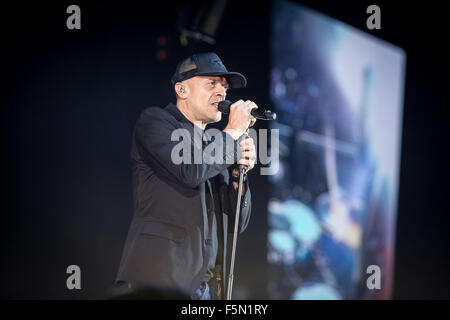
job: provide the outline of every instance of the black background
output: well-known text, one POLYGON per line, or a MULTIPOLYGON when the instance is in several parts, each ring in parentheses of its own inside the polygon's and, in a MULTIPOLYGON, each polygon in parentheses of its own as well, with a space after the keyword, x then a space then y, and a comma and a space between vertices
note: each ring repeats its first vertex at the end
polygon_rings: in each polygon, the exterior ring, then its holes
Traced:
MULTIPOLYGON (((251 99, 263 107, 271 105, 269 94, 270 50, 269 44, 271 3, 230 0, 217 33, 216 45, 197 44, 181 47, 176 27, 181 8, 187 8, 184 1, 144 2, 78 1, 53 3, 36 2, 1 5, 1 123, 2 135, 1 298, 62 299, 101 298, 114 279, 132 212, 129 152, 132 130, 138 114, 146 107, 156 105, 163 106, 174 100, 169 80, 177 61, 195 51, 216 51, 229 69, 245 74, 248 80, 247 88, 230 93, 231 100, 251 99), (66 290, 66 267, 72 264, 80 265, 82 272, 82 290, 66 290), (68 30, 66 8, 73 3, 81 7, 81 30, 68 30), (157 54, 162 48, 167 58, 158 61, 157 54), (161 36, 167 37, 167 45, 157 41, 161 36)), ((386 2, 297 1, 405 49, 407 58, 395 265, 394 299, 449 298, 449 221, 446 204, 449 197, 448 174, 449 156, 447 99, 449 66, 446 45, 448 38, 445 11, 437 2, 417 5, 386 2), (366 30, 366 8, 373 3, 381 7, 381 30, 366 30)), ((266 178, 258 175, 257 167, 250 175, 254 207, 250 226, 239 239, 234 292, 240 297, 266 298, 266 201, 268 194, 266 178)), ((258 122, 257 127, 262 128, 266 125, 258 122)))

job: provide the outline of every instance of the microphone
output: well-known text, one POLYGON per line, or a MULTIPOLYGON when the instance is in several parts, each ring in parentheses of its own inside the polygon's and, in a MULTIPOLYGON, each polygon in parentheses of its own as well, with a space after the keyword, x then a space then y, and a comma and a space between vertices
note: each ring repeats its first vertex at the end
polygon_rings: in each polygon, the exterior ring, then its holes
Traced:
MULTIPOLYGON (((252 109, 250 113, 251 113, 251 115, 257 119, 266 120, 275 120, 276 118, 276 113, 273 112, 269 110, 261 111, 257 109, 252 109)), ((223 100, 225 101, 220 101, 218 104, 218 110, 223 113, 228 114, 230 110, 230 105, 234 104, 232 102, 228 100, 223 100)))

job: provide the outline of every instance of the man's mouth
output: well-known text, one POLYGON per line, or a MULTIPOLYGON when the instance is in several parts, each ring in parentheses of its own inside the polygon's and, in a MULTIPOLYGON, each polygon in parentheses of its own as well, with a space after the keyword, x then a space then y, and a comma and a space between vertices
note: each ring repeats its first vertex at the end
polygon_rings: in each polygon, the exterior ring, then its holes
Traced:
POLYGON ((218 108, 218 105, 220 101, 217 101, 210 104, 212 105, 217 108, 218 108))

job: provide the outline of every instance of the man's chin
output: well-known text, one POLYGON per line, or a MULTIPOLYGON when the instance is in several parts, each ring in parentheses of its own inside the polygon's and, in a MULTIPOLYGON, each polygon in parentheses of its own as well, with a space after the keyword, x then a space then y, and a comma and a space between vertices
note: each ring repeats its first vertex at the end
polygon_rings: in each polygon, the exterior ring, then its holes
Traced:
POLYGON ((214 117, 209 118, 211 119, 209 123, 215 123, 221 121, 222 115, 222 113, 221 112, 217 112, 214 119, 214 117))
POLYGON ((211 110, 210 108, 208 112, 209 118, 209 122, 207 123, 215 123, 220 121, 222 117, 222 113, 219 111, 218 110, 216 105, 210 104, 211 110))
POLYGON ((221 111, 220 113, 219 111, 216 117, 216 120, 213 122, 217 122, 221 121, 222 115, 221 111))

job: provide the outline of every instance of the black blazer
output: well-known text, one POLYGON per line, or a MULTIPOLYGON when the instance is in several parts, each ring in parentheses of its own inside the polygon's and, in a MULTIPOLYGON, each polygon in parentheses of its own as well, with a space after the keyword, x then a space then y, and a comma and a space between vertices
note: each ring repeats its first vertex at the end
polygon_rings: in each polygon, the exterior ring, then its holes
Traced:
MULTIPOLYGON (((213 142, 223 151, 224 164, 174 164, 171 158, 172 149, 179 141, 171 141, 171 135, 174 130, 180 128, 187 129, 193 136, 204 131, 195 129, 193 124, 187 120, 174 104, 169 104, 165 109, 154 107, 144 110, 140 116, 134 129, 131 152, 133 183, 134 214, 127 237, 122 256, 116 281, 125 281, 133 284, 167 288, 175 288, 191 295, 200 285, 206 272, 212 249, 210 232, 212 215, 216 215, 219 246, 217 262, 222 268, 223 288, 225 288, 226 270, 226 235, 233 232, 237 193, 229 180, 229 168, 239 157, 239 141, 234 141, 227 133, 219 132, 224 143, 213 142), (214 211, 207 208, 207 196, 214 204, 214 211)), ((239 226, 239 233, 245 229, 249 221, 251 209, 251 196, 248 182, 245 183, 246 190, 242 202, 239 226)), ((191 139, 190 143, 194 152, 204 148, 202 144, 197 143, 191 139)))

